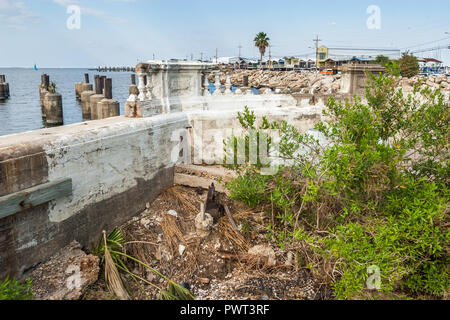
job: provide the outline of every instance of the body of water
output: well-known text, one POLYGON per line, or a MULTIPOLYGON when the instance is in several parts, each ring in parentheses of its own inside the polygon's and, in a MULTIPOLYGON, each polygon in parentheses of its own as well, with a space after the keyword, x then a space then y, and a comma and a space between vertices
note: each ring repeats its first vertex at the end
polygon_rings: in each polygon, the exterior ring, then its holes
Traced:
POLYGON ((93 83, 95 74, 104 75, 112 79, 113 93, 113 99, 120 102, 121 115, 124 113, 124 105, 129 95, 130 76, 131 72, 111 72, 103 73, 86 69, 40 69, 36 71, 32 69, 12 68, 0 68, 0 74, 4 74, 9 85, 10 91, 10 98, 4 101, 0 101, 0 136, 44 128, 45 126, 42 118, 39 93, 39 87, 41 80, 41 75, 44 73, 50 75, 50 81, 56 82, 57 88, 57 92, 62 95, 63 103, 63 113, 65 125, 82 122, 81 104, 76 99, 74 86, 76 82, 84 82, 84 73, 90 74, 90 82, 93 83))

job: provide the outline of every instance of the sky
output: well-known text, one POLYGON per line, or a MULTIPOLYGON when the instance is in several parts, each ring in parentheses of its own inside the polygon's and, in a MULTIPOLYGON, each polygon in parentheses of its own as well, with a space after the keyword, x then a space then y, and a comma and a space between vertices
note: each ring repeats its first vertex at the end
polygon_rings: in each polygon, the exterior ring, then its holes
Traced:
MULTIPOLYGON (((180 0, 0 0, 0 67, 32 67, 35 63, 41 68, 54 67, 134 66, 137 62, 152 59, 191 58, 198 59, 215 57, 217 48, 219 56, 237 56, 241 45, 241 57, 258 58, 258 51, 252 43, 256 33, 263 31, 268 34, 272 46, 271 53, 274 57, 309 55, 314 52, 314 38, 318 35, 322 45, 332 48, 341 47, 364 48, 388 48, 414 51, 450 44, 450 0, 397 0, 393 1, 359 0, 307 0, 232 0, 224 1, 180 0), (78 6, 81 11, 79 28, 68 28, 68 20, 73 22, 72 13, 67 13, 68 6, 78 6), (371 5, 379 8, 379 19, 373 20, 375 11, 367 11, 371 5)), ((421 57, 436 57, 450 66, 450 49, 416 54, 421 57)))

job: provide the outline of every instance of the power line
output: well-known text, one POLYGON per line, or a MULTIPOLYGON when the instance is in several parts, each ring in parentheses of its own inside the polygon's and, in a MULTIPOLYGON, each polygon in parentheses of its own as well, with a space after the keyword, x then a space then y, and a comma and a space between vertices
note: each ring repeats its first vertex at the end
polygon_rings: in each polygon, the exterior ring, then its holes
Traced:
POLYGON ((410 52, 412 54, 425 52, 436 51, 443 49, 450 49, 450 45, 443 45, 445 46, 440 46, 432 48, 418 50, 410 52))
POLYGON ((427 42, 420 44, 412 46, 409 46, 401 48, 401 49, 405 49, 419 47, 425 45, 434 43, 450 39, 450 37, 446 37, 446 38, 441 39, 427 42))

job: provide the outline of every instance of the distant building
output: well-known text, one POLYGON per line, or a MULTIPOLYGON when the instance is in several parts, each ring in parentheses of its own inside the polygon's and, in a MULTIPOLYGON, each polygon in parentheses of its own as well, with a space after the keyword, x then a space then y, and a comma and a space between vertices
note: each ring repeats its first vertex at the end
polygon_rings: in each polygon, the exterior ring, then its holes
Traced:
POLYGON ((445 68, 444 67, 443 62, 433 58, 420 58, 418 59, 420 70, 421 72, 426 73, 440 73, 445 72, 445 68))
POLYGON ((329 60, 329 50, 327 47, 323 46, 321 46, 317 51, 317 59, 319 67, 324 65, 327 60, 329 60))

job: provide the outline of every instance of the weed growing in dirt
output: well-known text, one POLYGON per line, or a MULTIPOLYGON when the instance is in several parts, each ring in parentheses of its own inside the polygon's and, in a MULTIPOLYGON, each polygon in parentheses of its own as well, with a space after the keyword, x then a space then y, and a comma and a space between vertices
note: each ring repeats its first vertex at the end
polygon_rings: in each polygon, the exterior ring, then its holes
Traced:
POLYGON ((14 279, 10 279, 8 276, 4 281, 0 283, 0 300, 33 300, 33 293, 31 288, 32 284, 31 280, 27 279, 24 283, 20 283, 14 279))

